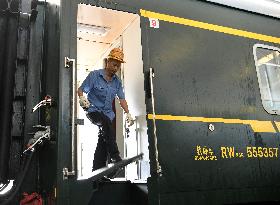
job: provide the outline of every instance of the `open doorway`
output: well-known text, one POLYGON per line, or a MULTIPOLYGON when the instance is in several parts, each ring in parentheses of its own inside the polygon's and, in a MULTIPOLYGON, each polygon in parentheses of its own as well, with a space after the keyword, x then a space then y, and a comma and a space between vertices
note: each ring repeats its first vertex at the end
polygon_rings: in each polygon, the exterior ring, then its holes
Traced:
MULTIPOLYGON (((136 119, 135 124, 129 128, 129 133, 124 121, 123 112, 117 99, 114 104, 116 117, 115 122, 116 135, 118 147, 122 158, 128 158, 133 157, 140 153, 144 154, 143 160, 137 163, 131 164, 126 167, 124 173, 115 180, 145 181, 149 175, 149 160, 145 97, 141 39, 140 16, 135 14, 82 4, 78 4, 77 29, 77 82, 79 87, 90 71, 104 68, 104 60, 112 48, 119 47, 123 49, 126 63, 123 64, 118 76, 121 80, 123 85, 130 112, 136 119)), ((79 125, 77 131, 77 157, 78 179, 85 179, 92 176, 92 165, 95 151, 98 139, 98 127, 94 125, 87 119, 86 114, 82 108, 78 107, 77 115, 78 119, 84 119, 84 125, 79 125)))

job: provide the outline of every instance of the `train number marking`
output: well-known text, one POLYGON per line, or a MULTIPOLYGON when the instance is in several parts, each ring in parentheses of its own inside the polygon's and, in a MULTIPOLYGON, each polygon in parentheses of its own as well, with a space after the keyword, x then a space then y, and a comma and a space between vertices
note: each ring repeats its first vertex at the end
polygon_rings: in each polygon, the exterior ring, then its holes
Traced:
POLYGON ((159 20, 154 18, 149 18, 150 26, 150 27, 155 28, 159 28, 159 20))
MULTIPOLYGON (((219 152, 220 150, 220 157, 219 159, 230 159, 245 158, 249 159, 260 158, 278 158, 279 156, 278 147, 259 147, 249 146, 245 147, 246 150, 243 149, 243 152, 239 152, 236 147, 232 146, 221 146, 219 152)), ((215 155, 214 150, 215 149, 206 146, 198 145, 197 145, 195 149, 195 153, 194 160, 200 161, 217 160, 218 160, 217 156, 215 155)))

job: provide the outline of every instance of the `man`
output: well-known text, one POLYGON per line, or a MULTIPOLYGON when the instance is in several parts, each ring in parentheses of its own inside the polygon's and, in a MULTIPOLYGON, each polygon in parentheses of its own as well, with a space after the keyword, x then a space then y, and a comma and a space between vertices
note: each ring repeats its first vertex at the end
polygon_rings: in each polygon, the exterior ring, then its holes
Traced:
POLYGON ((119 151, 117 146, 115 132, 112 126, 112 120, 114 119, 115 115, 112 109, 112 103, 116 96, 118 97, 121 106, 126 114, 126 121, 130 127, 134 122, 130 113, 128 107, 123 90, 121 82, 115 73, 121 69, 121 63, 124 63, 124 56, 123 51, 119 48, 113 48, 105 61, 105 68, 103 69, 91 71, 78 90, 78 93, 80 106, 87 110, 87 116, 91 121, 93 123, 102 127, 102 135, 99 136, 97 147, 94 156, 93 166, 93 170, 106 166, 107 157, 109 153, 112 163, 117 162, 122 160, 119 154, 119 151), (82 94, 87 93, 87 98, 82 94))

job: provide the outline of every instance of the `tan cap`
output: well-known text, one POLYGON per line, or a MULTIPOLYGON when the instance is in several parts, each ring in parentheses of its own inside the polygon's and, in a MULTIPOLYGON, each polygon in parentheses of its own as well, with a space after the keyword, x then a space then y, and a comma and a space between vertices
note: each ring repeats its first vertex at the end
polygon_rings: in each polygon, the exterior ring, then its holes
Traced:
POLYGON ((123 63, 125 63, 124 59, 123 61, 124 57, 124 54, 122 50, 123 49, 117 48, 115 48, 111 50, 108 56, 108 58, 114 59, 119 61, 123 63))

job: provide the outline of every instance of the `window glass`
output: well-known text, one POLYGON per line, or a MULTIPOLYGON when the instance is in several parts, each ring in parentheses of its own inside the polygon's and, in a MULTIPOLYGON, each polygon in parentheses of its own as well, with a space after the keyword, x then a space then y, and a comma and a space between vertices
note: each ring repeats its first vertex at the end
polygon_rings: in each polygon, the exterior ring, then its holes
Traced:
POLYGON ((257 73, 260 90, 263 106, 266 111, 271 114, 280 114, 280 49, 273 47, 262 45, 257 43, 254 47, 254 55, 257 73))

